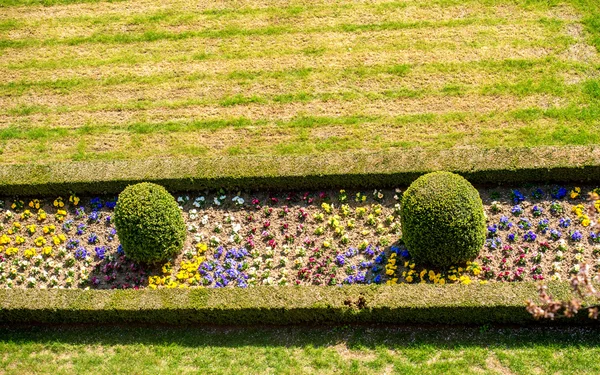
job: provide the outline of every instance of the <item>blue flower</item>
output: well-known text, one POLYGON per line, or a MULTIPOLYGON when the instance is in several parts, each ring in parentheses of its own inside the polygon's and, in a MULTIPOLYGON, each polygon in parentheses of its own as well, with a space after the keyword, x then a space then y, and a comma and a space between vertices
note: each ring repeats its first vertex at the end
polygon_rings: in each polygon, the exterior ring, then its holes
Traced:
POLYGON ((102 200, 98 197, 97 197, 90 199, 90 205, 94 211, 102 208, 103 206, 102 200))
POLYGON ((525 198, 523 194, 518 190, 514 189, 516 190, 512 190, 511 193, 512 199, 514 204, 517 204, 525 200, 525 198))
POLYGON ((124 251, 122 246, 120 243, 119 246, 117 248, 117 253, 120 255, 124 255, 124 251))
POLYGON ((105 206, 110 209, 114 209, 116 207, 117 201, 115 198, 114 200, 110 200, 106 202, 105 206))
POLYGON ((508 239, 508 241, 513 242, 515 241, 515 234, 513 233, 509 233, 507 237, 508 239))
POLYGON ((540 199, 544 197, 544 192, 541 188, 537 188, 531 194, 534 199, 540 199))
POLYGON ((538 205, 534 205, 532 209, 533 216, 536 217, 541 216, 543 212, 543 210, 542 208, 537 206, 538 205))
POLYGON ((492 237, 496 233, 498 229, 498 225, 494 224, 493 225, 489 225, 487 228, 488 232, 488 236, 492 237))
POLYGON ((373 280, 374 283, 379 284, 382 282, 382 277, 381 275, 377 275, 373 280))
POLYGON ((564 198, 567 194, 568 192, 566 188, 562 187, 552 188, 551 194, 552 198, 556 199, 560 199, 564 198))
POLYGON ((406 259, 410 259, 411 258, 410 254, 408 250, 403 250, 400 255, 404 258, 406 259))
POLYGON ((572 232, 570 236, 571 240, 577 242, 581 241, 581 240, 583 236, 581 232, 576 230, 577 231, 572 232))
POLYGON ((91 223, 95 223, 99 221, 100 217, 100 213, 97 211, 92 211, 88 217, 88 221, 91 223))

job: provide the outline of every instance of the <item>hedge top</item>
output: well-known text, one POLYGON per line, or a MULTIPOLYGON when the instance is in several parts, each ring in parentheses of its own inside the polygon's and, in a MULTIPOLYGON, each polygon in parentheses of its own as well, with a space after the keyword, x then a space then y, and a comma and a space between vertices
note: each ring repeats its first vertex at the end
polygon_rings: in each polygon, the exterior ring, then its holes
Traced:
POLYGON ((600 180, 600 146, 575 146, 571 147, 553 147, 493 149, 488 150, 474 149, 427 150, 417 149, 376 152, 359 151, 325 155, 316 162, 314 155, 284 156, 274 158, 270 156, 232 156, 228 157, 183 159, 163 158, 138 160, 66 162, 55 164, 0 165, 0 194, 18 194, 45 195, 64 194, 73 191, 83 194, 118 193, 129 184, 146 181, 157 182, 171 191, 199 190, 209 188, 288 189, 292 187, 299 189, 338 188, 381 188, 408 185, 422 174, 439 170, 452 171, 463 175, 473 183, 504 183, 600 180))

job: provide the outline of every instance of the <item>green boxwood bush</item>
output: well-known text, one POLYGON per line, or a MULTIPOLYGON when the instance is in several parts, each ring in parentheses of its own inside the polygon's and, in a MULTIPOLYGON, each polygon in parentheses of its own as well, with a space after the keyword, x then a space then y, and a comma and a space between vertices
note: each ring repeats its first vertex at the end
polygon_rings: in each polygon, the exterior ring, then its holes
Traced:
POLYGON ((117 234, 127 257, 139 262, 151 264, 165 261, 180 252, 184 244, 186 233, 183 216, 173 196, 162 186, 151 183, 141 183, 129 186, 123 190, 119 196, 114 214, 114 218, 117 234))
POLYGON ((448 172, 434 172, 423 176, 414 181, 403 194, 401 212, 401 219, 403 239, 412 257, 417 262, 444 268, 472 259, 477 256, 484 243, 486 234, 485 219, 482 202, 478 192, 468 181, 459 175, 448 172))

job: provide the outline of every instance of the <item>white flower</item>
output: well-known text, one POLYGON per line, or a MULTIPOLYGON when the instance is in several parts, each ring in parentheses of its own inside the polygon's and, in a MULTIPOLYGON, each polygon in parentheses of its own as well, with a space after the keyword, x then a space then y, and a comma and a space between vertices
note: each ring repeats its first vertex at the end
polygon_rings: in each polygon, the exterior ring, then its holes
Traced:
POLYGON ((554 262, 552 265, 552 270, 556 272, 560 272, 562 268, 561 263, 557 262, 554 262))
POLYGON ((209 221, 208 219, 208 215, 204 215, 201 220, 201 224, 206 225, 207 225, 209 221))
POLYGON ((218 198, 215 197, 214 200, 214 204, 218 206, 222 205, 221 204, 221 203, 218 198))
POLYGON ((193 220, 197 219, 198 215, 198 211, 195 209, 191 209, 189 212, 189 219, 191 220, 193 220))
POLYGON ((234 233, 238 233, 241 229, 241 224, 238 223, 234 223, 232 226, 232 230, 234 233))
POLYGON ((244 204, 244 199, 238 196, 236 196, 231 200, 234 202, 238 205, 240 206, 244 204))
POLYGON ((190 224, 187 226, 187 230, 190 232, 197 232, 198 230, 198 226, 195 224, 190 224))

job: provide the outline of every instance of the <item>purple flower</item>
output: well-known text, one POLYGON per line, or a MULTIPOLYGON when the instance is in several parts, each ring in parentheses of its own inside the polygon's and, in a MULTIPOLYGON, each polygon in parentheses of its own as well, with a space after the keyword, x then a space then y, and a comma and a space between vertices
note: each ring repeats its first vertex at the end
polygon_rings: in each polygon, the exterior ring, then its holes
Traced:
POLYGON ((559 226, 564 228, 568 228, 570 226, 571 222, 572 221, 568 218, 561 218, 559 221, 559 226))
POLYGON ((521 218, 518 223, 518 226, 520 229, 527 230, 531 228, 531 222, 526 218, 521 218))
POLYGON ((81 235, 86 232, 85 231, 87 228, 88 227, 84 224, 82 223, 78 225, 77 228, 76 234, 79 235, 81 235))
POLYGON ((525 241, 531 242, 535 241, 537 237, 536 234, 531 231, 528 231, 523 237, 525 241))
POLYGON ((553 240, 558 240, 562 235, 562 234, 559 230, 555 229, 553 229, 550 231, 550 235, 553 240))
POLYGON ((92 211, 88 217, 88 221, 91 223, 96 223, 99 221, 100 217, 100 213, 97 211, 92 211))
POLYGON ((538 205, 534 205, 532 209, 532 213, 534 217, 542 216, 543 210, 542 208, 537 206, 538 205))
POLYGON ((576 230, 577 231, 572 232, 570 236, 571 240, 577 242, 581 241, 581 240, 583 236, 581 232, 576 230))
POLYGON ((540 230, 544 235, 547 231, 549 226, 549 220, 547 219, 540 219, 538 223, 538 230, 540 230))
POLYGON ((66 249, 71 250, 75 249, 79 246, 80 242, 79 239, 69 239, 66 244, 66 249))
POLYGON ((346 257, 351 258, 357 255, 358 255, 358 249, 350 247, 345 253, 346 257))
POLYGON ((374 254, 374 250, 372 246, 370 245, 369 244, 365 250, 364 249, 364 254, 369 257, 372 257, 374 254))
POLYGON ((512 214, 516 216, 520 216, 523 212, 523 210, 521 206, 520 205, 516 205, 512 207, 511 212, 512 214))
POLYGON ((117 253, 120 255, 124 255, 124 251, 122 246, 120 243, 117 248, 117 253))
POLYGON ((96 244, 99 240, 98 236, 94 233, 91 233, 88 238, 88 243, 91 244, 96 244))
POLYGON ((335 259, 335 263, 339 266, 344 266, 345 262, 345 258, 343 254, 338 254, 335 259))
POLYGON ((103 246, 99 246, 101 247, 95 247, 95 251, 96 255, 99 259, 103 260, 105 257, 106 248, 103 246))
POLYGON ((513 233, 509 233, 507 237, 508 241, 513 242, 515 241, 515 234, 513 233))
POLYGON ((488 232, 488 236, 493 237, 494 233, 495 235, 498 229, 498 225, 494 224, 493 225, 489 225, 487 228, 488 232))
POLYGON ((87 258, 88 254, 87 250, 83 247, 81 246, 77 248, 77 249, 75 252, 75 258, 81 260, 87 258))
POLYGON ((500 219, 499 228, 506 230, 512 228, 513 224, 513 223, 509 221, 508 217, 504 216, 503 215, 500 219))

